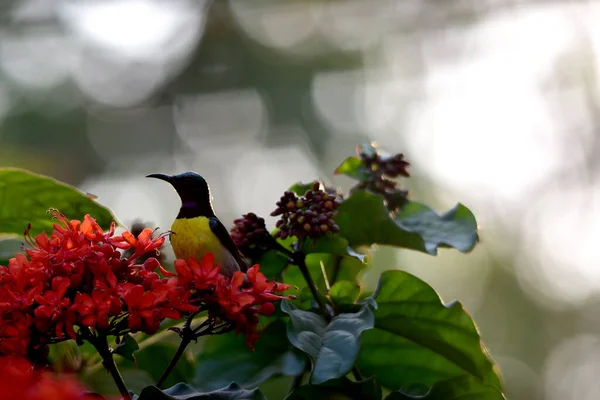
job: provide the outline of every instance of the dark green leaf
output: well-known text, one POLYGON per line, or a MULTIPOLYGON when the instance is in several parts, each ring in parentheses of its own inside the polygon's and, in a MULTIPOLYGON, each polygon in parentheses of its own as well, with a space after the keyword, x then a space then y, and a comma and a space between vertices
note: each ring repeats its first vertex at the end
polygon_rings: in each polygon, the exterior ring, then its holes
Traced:
POLYGON ((439 382, 435 384, 427 394, 421 396, 417 395, 411 395, 400 392, 394 392, 387 396, 384 400, 412 400, 416 399, 431 400, 501 400, 506 399, 498 388, 484 384, 480 381, 474 378, 466 376, 459 377, 439 382))
MULTIPOLYGON (((361 262, 358 258, 352 257, 345 257, 323 253, 307 254, 306 261, 309 272, 317 285, 320 293, 324 295, 326 292, 326 287, 321 266, 321 262, 324 264, 326 273, 331 284, 343 280, 352 281, 359 281, 363 272, 368 266, 369 259, 365 258, 365 262, 361 262)), ((303 308, 308 303, 309 307, 312 300, 312 294, 308 289, 305 281, 298 267, 294 265, 289 265, 284 271, 282 280, 286 283, 299 288, 299 291, 290 291, 289 293, 297 296, 302 303, 303 308)))
POLYGON ((233 332, 225 335, 212 336, 205 341, 197 359, 197 365, 193 385, 200 390, 213 390, 234 381, 244 387, 254 387, 273 376, 279 375, 294 376, 302 372, 306 363, 304 356, 290 345, 286 335, 286 326, 282 321, 278 320, 268 325, 264 330, 253 351, 248 348, 241 336, 235 336, 233 332))
POLYGON ((136 340, 129 334, 125 334, 121 339, 121 340, 114 348, 112 353, 120 355, 123 357, 134 362, 135 362, 135 358, 133 353, 139 349, 139 346, 136 340))
POLYGON ((231 384, 226 387, 214 391, 201 393, 185 383, 179 383, 170 388, 162 390, 154 386, 148 386, 142 390, 137 400, 200 400, 204 399, 209 400, 267 400, 259 389, 247 390, 241 388, 234 383, 231 384))
POLYGON ((354 382, 344 377, 339 379, 328 381, 320 385, 308 385, 302 386, 296 389, 289 395, 284 400, 327 400, 332 399, 345 400, 381 400, 382 396, 382 392, 378 383, 373 379, 369 379, 354 382))
POLYGON ((334 304, 339 305, 348 304, 352 304, 356 301, 359 296, 361 291, 361 287, 356 282, 346 281, 337 281, 331 288, 329 295, 334 303, 334 304))
POLYGON ((268 250, 255 262, 260 265, 260 272, 264 274, 268 279, 273 280, 281 280, 282 273, 285 268, 289 263, 288 257, 275 250, 268 250))
POLYGON ((351 248, 347 239, 338 234, 334 234, 321 237, 316 240, 307 240, 304 246, 304 252, 308 254, 319 253, 324 253, 337 255, 354 257, 363 262, 366 256, 363 254, 358 253, 351 248))
POLYGON ((336 174, 342 174, 357 180, 365 180, 370 179, 371 175, 364 165, 360 158, 353 156, 349 157, 338 166, 335 171, 336 174))
POLYGON ((340 228, 340 234, 346 238, 352 247, 376 244, 389 245, 416 250, 436 255, 438 247, 453 247, 462 252, 468 252, 474 247, 478 240, 477 223, 472 213, 463 204, 459 204, 441 216, 426 206, 416 202, 408 202, 399 214, 393 217, 385 206, 381 196, 360 190, 355 192, 341 204, 338 214, 335 219, 340 228))
POLYGON ((0 170, 0 234, 10 234, 18 236, 22 236, 27 224, 31 222, 31 234, 35 235, 45 230, 50 232, 55 221, 46 213, 49 208, 57 209, 70 219, 82 219, 86 214, 90 214, 106 230, 114 218, 109 210, 101 206, 85 194, 72 187, 45 176, 34 174, 24 170, 7 168, 0 170))
MULTIPOLYGON (((164 342, 160 342, 143 348, 135 353, 136 363, 137 368, 148 372, 155 382, 159 379, 167 366, 173 357, 177 349, 177 345, 172 343, 164 342)), ((189 382, 193 378, 195 365, 189 349, 185 352, 169 375, 165 383, 166 386, 181 382, 189 382)))
POLYGON ((474 323, 458 301, 447 305, 442 304, 438 295, 429 285, 412 275, 402 271, 387 271, 382 274, 374 297, 378 306, 375 312, 375 328, 364 333, 362 339, 362 346, 358 359, 358 364, 362 372, 369 376, 375 376, 382 385, 393 390, 416 390, 423 395, 434 384, 439 381, 464 375, 471 375, 485 384, 502 387, 498 373, 483 344, 474 323))
POLYGON ((364 331, 372 328, 374 322, 373 313, 368 306, 364 306, 359 312, 339 314, 328 323, 322 316, 314 313, 297 309, 290 302, 283 302, 281 307, 283 311, 289 314, 290 318, 287 332, 290 343, 310 356, 313 366, 310 382, 316 384, 344 376, 352 368, 360 347, 360 334, 364 331))

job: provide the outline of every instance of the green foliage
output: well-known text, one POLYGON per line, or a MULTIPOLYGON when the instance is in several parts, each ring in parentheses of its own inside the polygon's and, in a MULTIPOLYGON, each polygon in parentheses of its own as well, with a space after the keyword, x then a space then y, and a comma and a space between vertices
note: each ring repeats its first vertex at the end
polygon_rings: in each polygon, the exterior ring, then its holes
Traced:
POLYGON ((394 392, 388 395, 384 400, 411 400, 415 399, 430 400, 462 400, 466 399, 489 400, 503 400, 505 398, 498 388, 484 384, 480 381, 474 378, 467 376, 461 376, 436 383, 427 394, 420 396, 415 396, 400 392, 394 392))
POLYGON ((340 234, 346 238, 352 247, 375 244, 388 245, 420 251, 435 255, 438 247, 453 247, 462 252, 469 252, 478 241, 477 224, 473 215, 462 203, 440 216, 425 205, 409 201, 398 215, 392 215, 385 205, 381 196, 360 190, 354 193, 340 205, 339 213, 335 219, 340 229, 340 234))
POLYGON ((71 219, 82 219, 86 213, 92 215, 103 228, 107 229, 114 218, 110 211, 76 189, 51 178, 18 169, 6 168, 0 170, 0 234, 22 236, 26 225, 31 222, 31 234, 35 235, 45 230, 50 231, 54 222, 47 214, 48 208, 55 208, 71 219))
POLYGON ((354 382, 346 378, 341 378, 328 381, 320 385, 307 385, 301 386, 288 395, 284 400, 327 400, 331 399, 348 400, 381 400, 382 396, 381 388, 375 379, 368 379, 354 382))
POLYGON ((149 386, 143 389, 138 397, 134 397, 134 400, 223 400, 266 400, 263 394, 258 389, 246 390, 233 383, 224 388, 209 392, 199 392, 187 384, 179 383, 168 389, 162 390, 154 386, 149 386))
POLYGON ((410 274, 402 271, 388 271, 383 273, 374 297, 378 306, 375 312, 375 328, 364 333, 362 340, 363 344, 358 360, 359 369, 370 376, 375 376, 382 385, 393 390, 403 389, 425 394, 436 382, 465 375, 474 377, 484 384, 502 388, 498 373, 482 343, 475 325, 460 303, 456 302, 446 305, 442 304, 437 294, 429 285, 410 274))
POLYGON ((337 281, 331 288, 329 295, 335 306, 336 305, 340 305, 353 304, 359 297, 361 290, 360 285, 355 282, 351 281, 337 281))
POLYGON ((256 345, 254 351, 249 350, 242 337, 235 336, 234 332, 225 335, 213 336, 206 340, 197 357, 197 363, 193 385, 199 390, 213 390, 234 381, 243 387, 254 387, 273 376, 281 375, 288 376, 300 375, 305 367, 306 361, 302 354, 292 347, 286 337, 286 326, 283 321, 277 320, 266 326, 260 341, 256 345))
POLYGON ((121 339, 117 345, 113 349, 113 354, 117 354, 131 361, 135 362, 135 358, 133 353, 139 349, 139 346, 137 342, 130 334, 125 334, 121 339))
MULTIPOLYGON (((135 353, 136 363, 135 367, 148 372, 155 383, 158 380, 173 357, 178 346, 172 343, 160 342, 144 348, 135 353)), ((173 385, 179 382, 191 382, 194 376, 194 370, 195 364, 189 349, 179 361, 165 382, 165 386, 173 385)))
POLYGON ((342 162, 335 171, 336 174, 342 174, 354 179, 359 180, 365 180, 369 178, 370 174, 366 171, 363 163, 359 158, 355 156, 351 156, 342 162))
POLYGON ((373 313, 368 306, 363 306, 359 312, 353 313, 344 313, 336 316, 328 323, 323 316, 295 308, 292 304, 283 301, 281 309, 290 315, 290 321, 287 332, 289 341, 297 348, 303 351, 310 356, 313 366, 310 382, 315 385, 329 380, 341 377, 348 373, 354 364, 360 345, 359 337, 362 332, 373 327, 373 313))

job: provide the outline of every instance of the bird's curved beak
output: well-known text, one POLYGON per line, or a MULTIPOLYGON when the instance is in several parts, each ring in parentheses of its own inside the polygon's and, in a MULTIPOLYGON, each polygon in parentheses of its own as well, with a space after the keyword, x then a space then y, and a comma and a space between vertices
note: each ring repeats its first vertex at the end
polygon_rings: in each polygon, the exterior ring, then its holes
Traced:
POLYGON ((155 178, 158 179, 171 183, 173 182, 172 176, 163 174, 150 174, 145 177, 151 178, 155 178))

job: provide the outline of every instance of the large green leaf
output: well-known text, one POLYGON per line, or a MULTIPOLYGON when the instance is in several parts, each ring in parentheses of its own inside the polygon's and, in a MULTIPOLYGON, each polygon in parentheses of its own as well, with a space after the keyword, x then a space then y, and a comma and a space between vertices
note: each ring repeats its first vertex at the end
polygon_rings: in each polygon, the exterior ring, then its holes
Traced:
POLYGON ((134 397, 134 400, 267 400, 259 389, 247 390, 241 388, 237 385, 233 383, 224 388, 209 392, 200 392, 185 383, 179 383, 170 388, 162 390, 154 386, 149 386, 143 389, 138 397, 134 397))
POLYGON ((356 282, 348 281, 339 281, 332 286, 330 292, 329 290, 329 295, 332 300, 334 304, 338 306, 348 304, 352 304, 360 297, 361 287, 356 282))
POLYGON ((387 271, 382 274, 374 296, 378 306, 375 312, 375 328, 364 333, 362 339, 363 344, 358 359, 358 364, 362 372, 368 376, 375 376, 382 385, 393 390, 403 389, 425 394, 436 382, 465 375, 472 376, 485 384, 502 388, 498 372, 482 343, 475 324, 459 302, 454 302, 447 305, 442 304, 436 292, 427 284, 411 274, 401 271, 387 271))
POLYGON ((242 337, 236 337, 233 332, 225 335, 212 336, 205 341, 197 359, 197 366, 193 383, 194 387, 200 390, 213 390, 234 381, 244 387, 253 387, 275 375, 294 376, 301 374, 307 362, 302 354, 291 346, 286 335, 286 324, 279 320, 268 325, 264 330, 253 351, 249 350, 242 337))
POLYGON ((340 228, 340 234, 347 238, 351 247, 376 244, 389 245, 416 250, 436 255, 438 247, 453 247, 462 252, 468 252, 474 247, 478 240, 477 223, 472 213, 464 205, 459 204, 444 214, 440 215, 426 206, 415 202, 408 202, 396 216, 391 215, 385 206, 382 196, 359 190, 354 193, 340 205, 339 213, 335 218, 336 222, 340 228))
MULTIPOLYGON (((177 349, 178 345, 162 341, 143 348, 135 353, 135 366, 130 365, 128 361, 124 360, 119 364, 140 369, 145 371, 153 378, 154 382, 158 381, 167 366, 173 357, 177 349)), ((189 348, 179 360, 164 383, 165 386, 173 385, 179 382, 187 382, 191 381, 194 375, 195 364, 189 348)))
POLYGON ((114 218, 110 211, 96 202, 85 194, 72 187, 48 177, 31 173, 20 169, 6 168, 0 170, 0 235, 4 234, 22 236, 27 224, 31 222, 31 233, 35 235, 45 230, 50 231, 54 222, 47 213, 48 208, 55 208, 71 219, 82 219, 85 214, 91 214, 103 228, 107 229, 114 218))
POLYGON ((369 307, 365 305, 357 313, 345 313, 337 315, 329 323, 320 315, 310 312, 297 309, 289 302, 282 302, 282 310, 290 315, 290 320, 288 327, 288 338, 290 343, 310 356, 313 365, 310 383, 317 384, 346 375, 351 369, 356 359, 360 346, 359 338, 362 332, 372 328, 374 322, 373 313, 369 307))
POLYGON ((284 400, 328 400, 332 399, 341 400, 381 400, 382 392, 378 383, 373 378, 354 382, 345 377, 338 379, 327 381, 320 385, 308 385, 300 386, 287 396, 284 400))
POLYGON ((484 384, 480 381, 469 376, 462 376, 455 378, 442 381, 435 384, 427 394, 421 396, 417 395, 415 396, 400 392, 394 392, 388 395, 384 400, 413 400, 417 399, 428 400, 501 400, 506 399, 499 389, 493 386, 484 384))

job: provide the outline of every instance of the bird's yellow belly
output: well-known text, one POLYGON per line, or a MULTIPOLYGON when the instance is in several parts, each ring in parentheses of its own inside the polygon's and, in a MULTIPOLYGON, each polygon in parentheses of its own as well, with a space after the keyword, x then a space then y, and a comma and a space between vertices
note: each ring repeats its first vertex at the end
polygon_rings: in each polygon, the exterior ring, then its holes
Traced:
POLYGON ((175 255, 179 259, 183 259, 187 260, 193 258, 199 261, 208 253, 213 253, 216 264, 228 264, 235 261, 229 252, 222 246, 220 241, 212 232, 209 225, 209 219, 205 217, 197 217, 195 218, 188 218, 176 219, 173 223, 171 227, 172 234, 170 239, 175 255))

